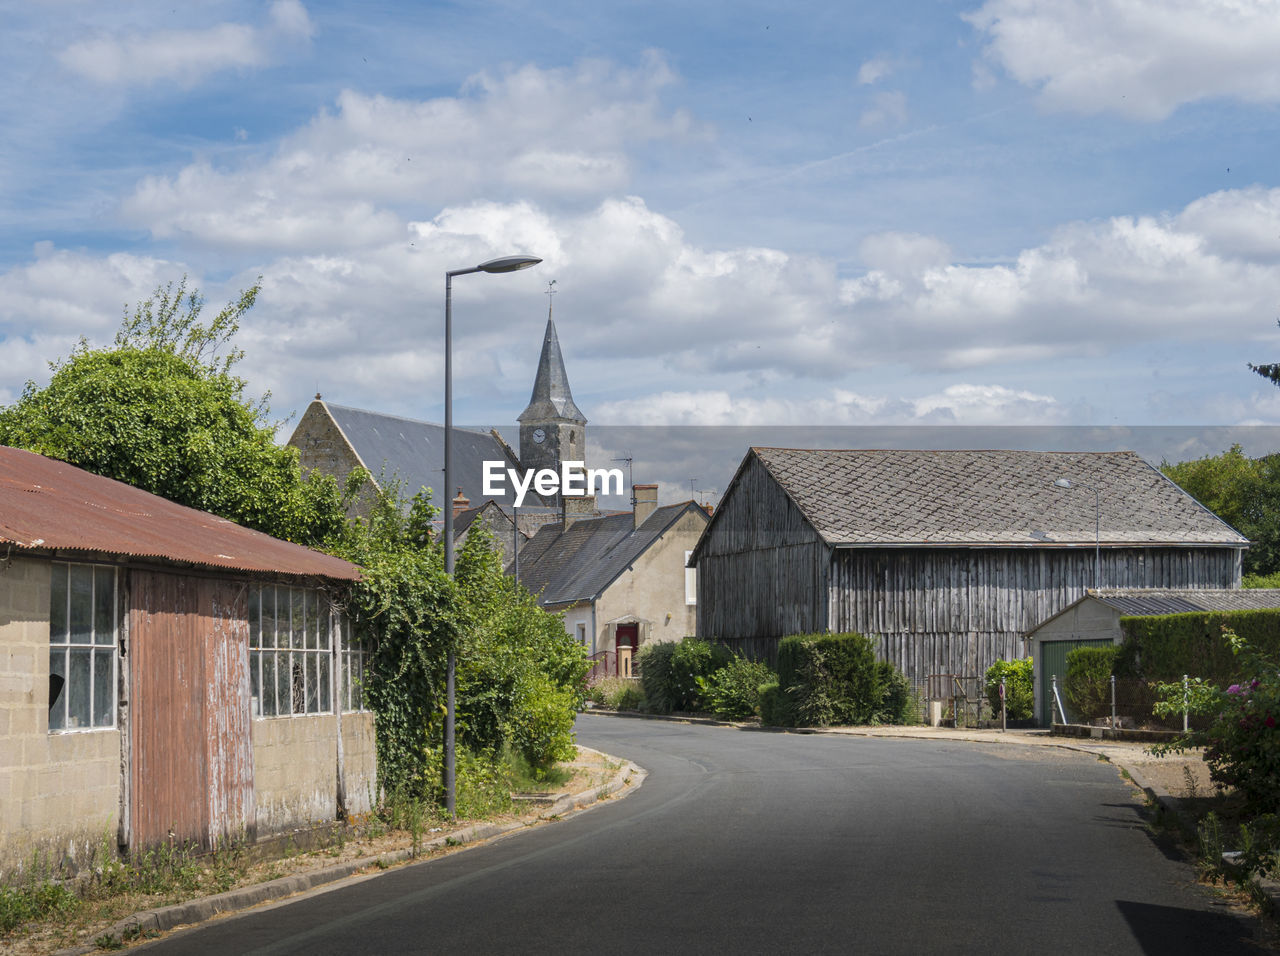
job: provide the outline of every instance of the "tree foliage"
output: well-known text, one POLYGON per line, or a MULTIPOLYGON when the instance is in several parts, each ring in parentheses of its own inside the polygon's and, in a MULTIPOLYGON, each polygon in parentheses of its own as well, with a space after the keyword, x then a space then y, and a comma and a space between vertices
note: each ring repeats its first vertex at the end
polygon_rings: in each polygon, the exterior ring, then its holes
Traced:
POLYGON ((1243 559, 1243 572, 1253 575, 1266 575, 1280 571, 1280 455, 1270 455, 1255 459, 1244 456, 1240 445, 1235 445, 1220 455, 1174 464, 1164 463, 1161 471, 1185 491, 1252 542, 1243 559))

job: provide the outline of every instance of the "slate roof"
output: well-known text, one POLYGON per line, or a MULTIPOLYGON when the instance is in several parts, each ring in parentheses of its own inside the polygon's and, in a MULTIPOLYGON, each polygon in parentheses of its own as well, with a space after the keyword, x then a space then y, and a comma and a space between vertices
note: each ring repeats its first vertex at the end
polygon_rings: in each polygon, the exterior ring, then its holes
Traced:
POLYGON ((1052 546, 1095 543, 1095 497, 1089 485, 1100 489, 1099 539, 1103 545, 1207 545, 1245 547, 1248 541, 1132 452, 1043 452, 988 450, 817 450, 754 448, 748 453, 756 455, 826 542, 832 546, 981 545, 1052 546), (1053 484, 1060 477, 1076 485, 1068 490, 1053 484))
POLYGON ((1198 589, 1194 590, 1116 589, 1091 590, 1087 597, 1094 598, 1125 615, 1145 616, 1192 612, 1250 610, 1280 608, 1280 589, 1198 589))
POLYGON ((226 519, 171 502, 141 489, 23 450, 0 446, 0 542, 18 549, 57 553, 59 557, 123 556, 152 559, 214 569, 358 581, 359 569, 349 562, 240 526, 226 519))
POLYGON ((520 583, 539 596, 539 603, 545 606, 561 606, 593 601, 685 513, 692 508, 705 516, 705 512, 693 502, 658 507, 637 529, 631 512, 577 520, 565 531, 561 522, 543 526, 520 551, 520 583))
POLYGON ((544 336, 544 341, 529 405, 518 417, 519 422, 533 422, 562 419, 584 425, 588 421, 573 401, 554 323, 549 316, 544 336))
MULTIPOLYGON (((401 494, 409 497, 423 487, 431 488, 433 503, 441 507, 453 498, 459 486, 474 506, 494 496, 485 496, 483 485, 483 462, 489 460, 504 461, 507 467, 514 467, 501 442, 487 432, 455 427, 453 438, 453 488, 443 490, 444 449, 444 426, 325 402, 325 407, 363 463, 376 478, 384 471, 387 478, 394 476, 401 480, 401 494)), ((503 483, 510 497, 510 480, 503 483)), ((531 490, 529 502, 537 498, 531 490)))

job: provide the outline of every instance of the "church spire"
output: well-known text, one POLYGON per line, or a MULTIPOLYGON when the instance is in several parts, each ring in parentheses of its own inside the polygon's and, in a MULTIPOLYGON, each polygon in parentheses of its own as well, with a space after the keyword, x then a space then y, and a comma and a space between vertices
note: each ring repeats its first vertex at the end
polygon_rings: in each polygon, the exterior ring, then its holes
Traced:
POLYGON ((549 300, 548 317, 541 354, 529 405, 518 417, 518 422, 544 422, 556 420, 578 424, 585 424, 587 420, 573 401, 553 319, 549 300))

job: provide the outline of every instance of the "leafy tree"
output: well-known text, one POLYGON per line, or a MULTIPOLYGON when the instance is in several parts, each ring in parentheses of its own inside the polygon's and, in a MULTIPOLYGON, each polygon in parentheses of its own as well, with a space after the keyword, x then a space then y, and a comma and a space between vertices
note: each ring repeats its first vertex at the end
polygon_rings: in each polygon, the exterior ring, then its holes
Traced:
POLYGON ((1249 575, 1267 575, 1280 570, 1280 454, 1254 459, 1246 457, 1238 444, 1220 455, 1175 464, 1163 463, 1162 471, 1185 491, 1252 542, 1243 559, 1243 570, 1249 575))
POLYGON ((253 305, 259 287, 248 289, 207 324, 199 322, 203 301, 196 292, 186 292, 185 279, 175 289, 171 282, 126 316, 113 348, 92 350, 83 339, 66 360, 51 362, 52 380, 43 389, 28 381, 19 402, 0 411, 0 442, 51 457, 288 540, 315 545, 338 534, 345 519, 336 482, 319 476, 302 478, 295 449, 275 445, 274 430, 266 426, 267 395, 250 404, 245 398, 245 382, 229 372, 243 354, 229 345, 243 315, 253 305))

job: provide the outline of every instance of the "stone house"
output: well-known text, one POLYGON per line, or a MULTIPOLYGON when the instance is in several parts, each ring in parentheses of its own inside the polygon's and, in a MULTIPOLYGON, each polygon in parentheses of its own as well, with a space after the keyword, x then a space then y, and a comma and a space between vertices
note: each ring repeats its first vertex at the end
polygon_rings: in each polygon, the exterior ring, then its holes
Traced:
POLYGON ((76 868, 104 838, 129 851, 168 841, 211 847, 220 839, 261 837, 370 809, 376 781, 373 719, 359 692, 364 658, 341 611, 357 567, 30 452, 0 447, 0 806, 0 873, 11 873, 36 858, 76 868))
POLYGON ((547 610, 563 612, 567 631, 601 664, 599 670, 617 671, 616 654, 624 646, 634 652, 650 641, 674 641, 695 633, 696 582, 685 562, 708 521, 707 511, 693 501, 658 507, 656 483, 634 485, 636 504, 633 512, 591 516, 592 502, 568 501, 561 521, 542 526, 520 553, 519 579, 547 610), (585 518, 573 513, 574 505, 589 513, 585 518))
POLYGON ((796 633, 857 631, 873 639, 880 655, 918 682, 934 675, 978 676, 995 660, 1022 657, 1025 632, 1082 597, 1089 587, 1238 588, 1245 539, 1132 452, 1056 453, 1013 451, 818 450, 750 448, 691 557, 698 573, 697 634, 719 640, 754 657, 772 658, 779 638, 796 633))

